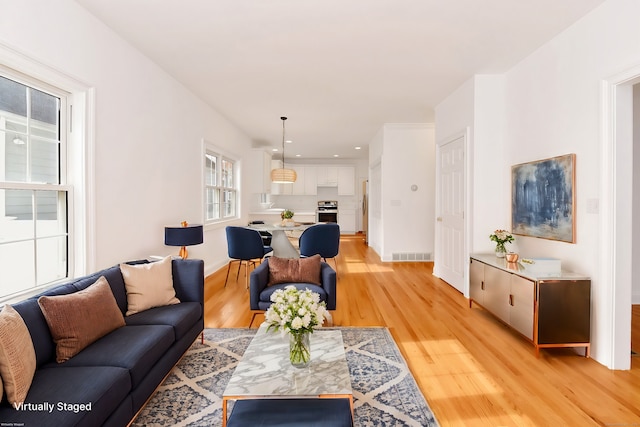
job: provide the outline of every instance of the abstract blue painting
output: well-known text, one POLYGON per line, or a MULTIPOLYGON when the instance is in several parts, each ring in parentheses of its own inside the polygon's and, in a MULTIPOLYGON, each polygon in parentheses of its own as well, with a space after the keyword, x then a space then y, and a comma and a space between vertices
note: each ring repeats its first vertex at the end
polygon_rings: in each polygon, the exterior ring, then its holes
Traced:
POLYGON ((520 235, 529 236, 575 243, 575 153, 561 156, 512 166, 512 233, 520 235))

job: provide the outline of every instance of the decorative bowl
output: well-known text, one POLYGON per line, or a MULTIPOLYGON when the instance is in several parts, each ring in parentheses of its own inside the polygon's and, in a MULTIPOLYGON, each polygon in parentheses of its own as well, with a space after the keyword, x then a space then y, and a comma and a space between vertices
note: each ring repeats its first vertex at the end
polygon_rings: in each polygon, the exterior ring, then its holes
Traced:
POLYGON ((506 261, 510 263, 514 263, 517 262, 519 257, 517 253, 510 252, 505 255, 506 261))

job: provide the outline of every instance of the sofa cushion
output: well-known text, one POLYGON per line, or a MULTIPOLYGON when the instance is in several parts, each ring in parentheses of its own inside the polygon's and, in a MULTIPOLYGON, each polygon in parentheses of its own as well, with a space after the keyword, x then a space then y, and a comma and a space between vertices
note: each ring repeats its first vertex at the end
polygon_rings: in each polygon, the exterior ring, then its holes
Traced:
POLYGON ((56 345, 56 362, 61 363, 74 356, 88 345, 112 331, 125 325, 124 319, 106 279, 102 275, 95 283, 83 290, 68 295, 50 296, 43 296, 38 299, 39 304, 51 331, 52 336, 56 345))
POLYGON ((321 282, 320 272, 321 270, 321 259, 320 255, 314 255, 307 258, 302 258, 290 259, 286 258, 270 257, 269 262, 269 286, 282 283, 289 283, 294 282, 315 284, 320 286, 321 282))
POLYGON ((124 279, 127 295, 128 308, 126 314, 128 316, 151 308, 179 303, 180 301, 176 298, 172 275, 172 264, 171 257, 167 257, 160 261, 151 263, 131 265, 127 264, 121 264, 120 268, 124 279))
POLYGON ((31 336, 20 314, 11 306, 6 304, 0 314, 0 376, 2 377, 8 401, 13 404, 24 401, 32 382, 36 368, 36 358, 31 336))
MULTIPOLYGON (((33 384, 24 402, 35 406, 23 406, 22 410, 16 410, 9 406, 6 402, 0 405, 0 419, 4 425, 41 426, 101 426, 116 409, 127 399, 132 387, 130 377, 126 369, 115 367, 82 367, 66 368, 59 365, 52 365, 52 368, 43 368, 36 371, 33 384), (50 411, 42 407, 43 402, 49 404, 50 411), (78 406, 64 407, 63 404, 78 404, 78 406)), ((133 416, 132 406, 129 402, 129 413, 133 416)))
POLYGON ((127 325, 169 325, 173 327, 176 338, 176 341, 182 338, 202 316, 202 307, 200 303, 196 302, 183 302, 173 305, 153 308, 127 317, 126 320, 127 325))
MULTIPOLYGON (((109 366, 120 367, 128 369, 131 376, 132 386, 135 389, 149 371, 171 346, 174 342, 175 338, 172 325, 141 325, 139 326, 127 326, 117 329, 88 346, 81 352, 59 366, 67 367, 86 366, 109 366)), ((56 365, 50 364, 44 367, 50 367, 56 365)))

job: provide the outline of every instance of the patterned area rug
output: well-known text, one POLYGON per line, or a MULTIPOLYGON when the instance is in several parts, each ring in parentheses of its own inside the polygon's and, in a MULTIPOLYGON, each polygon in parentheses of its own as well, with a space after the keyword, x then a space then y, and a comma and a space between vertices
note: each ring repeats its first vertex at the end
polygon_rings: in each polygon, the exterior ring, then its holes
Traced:
MULTIPOLYGON (((205 329, 205 345, 198 339, 168 377, 132 425, 141 427, 160 426, 222 426, 222 394, 237 364, 257 329, 205 329)), ((410 372, 387 328, 331 328, 342 331, 346 357, 350 372, 354 399, 354 423, 356 427, 409 426, 439 426, 410 372)))

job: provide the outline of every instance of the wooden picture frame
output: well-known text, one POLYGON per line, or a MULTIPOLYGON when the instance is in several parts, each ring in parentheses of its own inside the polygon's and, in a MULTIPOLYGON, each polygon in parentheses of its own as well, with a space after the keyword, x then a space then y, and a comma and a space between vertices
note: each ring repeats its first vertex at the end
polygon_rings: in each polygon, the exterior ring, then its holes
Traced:
POLYGON ((575 153, 526 163, 512 166, 512 234, 528 236, 573 243, 576 241, 575 224, 575 153))

